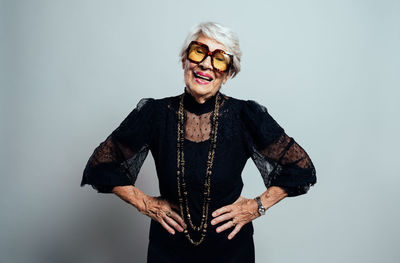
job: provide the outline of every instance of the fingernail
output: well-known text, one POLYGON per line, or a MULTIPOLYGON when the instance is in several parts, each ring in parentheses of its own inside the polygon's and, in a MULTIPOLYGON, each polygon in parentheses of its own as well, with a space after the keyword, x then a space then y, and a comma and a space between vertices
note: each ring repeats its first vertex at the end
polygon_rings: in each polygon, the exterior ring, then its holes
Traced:
POLYGON ((212 213, 212 217, 213 215, 215 218, 216 213, 214 213, 216 212, 212 213))
POLYGON ((211 221, 211 224, 214 225, 215 223, 215 221, 211 221))

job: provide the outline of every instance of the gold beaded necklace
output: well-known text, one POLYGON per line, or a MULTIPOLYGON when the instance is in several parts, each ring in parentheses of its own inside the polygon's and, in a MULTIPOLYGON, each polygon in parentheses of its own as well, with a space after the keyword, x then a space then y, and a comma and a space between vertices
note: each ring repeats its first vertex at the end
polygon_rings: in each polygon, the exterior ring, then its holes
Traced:
POLYGON ((186 217, 192 229, 196 231, 201 231, 201 239, 195 242, 190 236, 188 229, 184 229, 184 234, 192 244, 196 246, 200 244, 205 238, 207 230, 207 222, 209 206, 210 202, 211 202, 210 193, 212 168, 213 164, 216 145, 219 111, 220 103, 219 105, 220 95, 218 91, 216 98, 213 119, 213 127, 210 134, 211 141, 208 154, 206 174, 203 196, 203 203, 201 221, 199 226, 194 225, 191 219, 187 196, 186 184, 184 178, 184 136, 184 115, 183 108, 184 94, 181 95, 178 116, 178 125, 177 129, 178 133, 177 138, 177 180, 179 204, 181 217, 185 220, 184 205, 185 201, 186 217), (183 198, 182 195, 182 190, 183 192, 183 198))

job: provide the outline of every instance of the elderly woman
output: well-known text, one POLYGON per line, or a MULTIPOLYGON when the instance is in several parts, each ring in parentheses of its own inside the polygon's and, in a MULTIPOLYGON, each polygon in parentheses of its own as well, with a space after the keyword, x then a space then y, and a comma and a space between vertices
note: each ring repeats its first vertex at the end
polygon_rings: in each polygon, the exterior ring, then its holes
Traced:
POLYGON ((315 169, 308 155, 294 139, 286 134, 284 130, 270 115, 265 107, 253 100, 243 100, 229 96, 221 92, 221 86, 239 73, 241 56, 238 38, 230 29, 215 23, 208 22, 197 25, 187 37, 180 54, 184 73, 185 87, 180 95, 162 98, 143 98, 122 122, 94 151, 85 168, 81 185, 89 184, 100 193, 114 193, 151 219, 147 262, 254 262, 253 220, 265 214, 267 210, 283 198, 305 194, 316 181, 315 169), (147 195, 134 186, 137 176, 149 150, 154 157, 161 196, 155 197, 147 195), (242 170, 250 157, 260 172, 267 190, 254 198, 242 197, 242 170))

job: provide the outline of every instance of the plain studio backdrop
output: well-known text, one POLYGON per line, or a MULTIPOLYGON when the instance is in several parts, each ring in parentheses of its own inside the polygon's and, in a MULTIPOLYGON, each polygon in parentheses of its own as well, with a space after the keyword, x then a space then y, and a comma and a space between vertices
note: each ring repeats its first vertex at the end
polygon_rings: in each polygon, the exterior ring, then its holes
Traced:
MULTIPOLYGON (((309 154, 317 170, 317 183, 306 195, 284 199, 254 221, 255 231, 256 262, 280 263, 293 262, 372 262, 400 262, 399 247, 400 240, 398 192, 400 177, 396 162, 399 156, 400 42, 400 1, 320 1, 133 1, 9 1, 0 3, 1 169, 0 216, 0 261, 8 263, 19 262, 39 263, 68 262, 124 263, 146 261, 150 219, 112 194, 99 194, 89 186, 80 187, 83 168, 93 151, 123 120, 142 97, 159 98, 181 94, 184 88, 183 71, 177 54, 190 28, 198 22, 211 20, 228 26, 238 33, 243 53, 242 70, 236 78, 228 81, 221 91, 230 96, 254 100, 266 106, 273 117, 309 154)), ((252 199, 266 190, 262 178, 250 158, 243 172, 244 188, 242 196, 252 199)), ((136 186, 149 195, 159 195, 153 157, 150 152, 139 174, 136 186)))

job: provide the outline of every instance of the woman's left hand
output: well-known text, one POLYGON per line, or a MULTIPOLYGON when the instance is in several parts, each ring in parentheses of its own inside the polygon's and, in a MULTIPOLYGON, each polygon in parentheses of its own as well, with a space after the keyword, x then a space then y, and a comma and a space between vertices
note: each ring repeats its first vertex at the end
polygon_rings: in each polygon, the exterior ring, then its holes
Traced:
POLYGON ((254 199, 248 199, 241 196, 232 204, 222 207, 214 211, 211 215, 215 218, 211 222, 212 225, 214 225, 224 221, 230 220, 217 228, 216 231, 219 233, 225 230, 234 226, 234 230, 229 234, 228 239, 232 239, 240 230, 244 225, 259 217, 257 201, 254 199))

